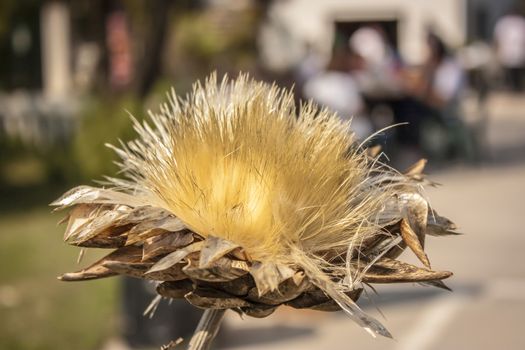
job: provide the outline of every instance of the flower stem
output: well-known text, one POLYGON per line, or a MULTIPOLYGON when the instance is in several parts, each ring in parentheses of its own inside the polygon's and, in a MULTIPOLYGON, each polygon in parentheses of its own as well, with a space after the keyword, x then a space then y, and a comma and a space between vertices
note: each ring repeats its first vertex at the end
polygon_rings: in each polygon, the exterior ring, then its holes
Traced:
POLYGON ((203 314, 195 331, 189 343, 187 350, 209 350, 214 339, 217 334, 225 314, 225 310, 207 309, 203 314))

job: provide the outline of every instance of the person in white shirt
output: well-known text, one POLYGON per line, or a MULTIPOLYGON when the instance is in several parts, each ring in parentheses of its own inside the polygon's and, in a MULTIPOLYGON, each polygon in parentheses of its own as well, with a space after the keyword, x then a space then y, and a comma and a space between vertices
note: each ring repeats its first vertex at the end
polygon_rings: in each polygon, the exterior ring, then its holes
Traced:
POLYGON ((525 64, 525 18, 514 11, 498 19, 494 32, 494 40, 498 60, 502 67, 505 71, 507 80, 513 90, 518 91, 523 89, 523 76, 525 64))
POLYGON ((372 133, 372 127, 368 119, 363 116, 364 102, 361 96, 357 85, 354 79, 349 73, 349 59, 347 50, 339 50, 334 55, 327 69, 309 78, 305 83, 302 90, 303 96, 314 101, 319 104, 327 107, 336 113, 343 120, 352 120, 351 126, 358 139, 364 139, 372 133))
POLYGON ((441 109, 456 108, 457 104, 464 86, 465 77, 463 69, 458 61, 448 50, 446 46, 443 42, 437 35, 430 33, 427 38, 429 49, 429 56, 423 70, 423 80, 420 93, 420 98, 432 108, 441 109))
POLYGON ((426 125, 435 124, 443 125, 443 129, 461 128, 461 119, 459 113, 459 103, 465 80, 464 71, 457 59, 451 54, 442 40, 435 33, 429 33, 427 37, 428 53, 426 61, 422 67, 406 78, 405 85, 406 98, 394 105, 394 111, 396 118, 396 122, 408 122, 408 125, 399 128, 398 134, 402 143, 419 144, 426 142, 424 132, 426 125))

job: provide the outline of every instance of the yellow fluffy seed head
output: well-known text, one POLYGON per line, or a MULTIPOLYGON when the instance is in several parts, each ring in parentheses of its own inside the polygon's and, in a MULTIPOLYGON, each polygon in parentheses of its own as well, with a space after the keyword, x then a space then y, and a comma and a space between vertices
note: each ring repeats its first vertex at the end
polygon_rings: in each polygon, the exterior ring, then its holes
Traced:
POLYGON ((333 114, 308 103, 296 109, 291 93, 276 87, 254 81, 241 75, 236 81, 224 80, 218 85, 214 75, 202 86, 198 83, 185 101, 172 95, 169 105, 164 105, 160 114, 152 115, 153 129, 147 124, 134 124, 140 138, 122 147, 119 153, 122 158, 122 168, 131 180, 125 186, 132 190, 151 195, 152 202, 169 210, 194 231, 204 237, 211 235, 227 239, 242 245, 254 260, 298 263, 292 256, 298 250, 303 252, 305 257, 315 257, 327 262, 346 252, 349 244, 359 242, 378 231, 376 218, 386 198, 392 195, 386 188, 380 190, 370 182, 370 172, 374 170, 364 153, 356 145, 348 123, 343 123, 333 114))

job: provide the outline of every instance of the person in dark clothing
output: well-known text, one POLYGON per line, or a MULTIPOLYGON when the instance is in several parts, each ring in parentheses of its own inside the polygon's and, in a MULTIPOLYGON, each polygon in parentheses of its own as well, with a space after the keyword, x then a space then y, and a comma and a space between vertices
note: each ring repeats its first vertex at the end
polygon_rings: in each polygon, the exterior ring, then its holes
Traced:
MULTIPOLYGON (((459 101, 464 81, 464 73, 462 68, 450 52, 444 42, 435 33, 429 33, 427 37, 428 53, 427 59, 420 69, 404 73, 404 84, 406 96, 393 104, 394 115, 398 123, 405 122, 409 125, 399 128, 398 133, 400 143, 418 145, 425 141, 422 134, 426 124, 433 123, 442 124, 443 129, 448 128, 445 124, 459 119, 459 101)), ((438 142, 446 142, 442 140, 438 142)))

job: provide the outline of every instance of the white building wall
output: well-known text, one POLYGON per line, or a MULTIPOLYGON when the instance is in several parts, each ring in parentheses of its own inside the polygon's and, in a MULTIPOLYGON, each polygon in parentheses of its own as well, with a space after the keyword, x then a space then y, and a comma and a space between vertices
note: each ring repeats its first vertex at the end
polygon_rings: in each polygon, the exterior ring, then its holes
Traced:
POLYGON ((328 58, 330 54, 334 36, 334 21, 359 21, 398 20, 399 49, 402 56, 408 63, 417 64, 424 60, 426 30, 429 26, 437 32, 449 45, 458 46, 464 43, 466 38, 466 0, 308 0, 287 0, 285 1, 275 1, 270 10, 268 24, 262 29, 260 43, 263 59, 271 69, 285 69, 302 56, 304 44, 309 42, 328 58))

